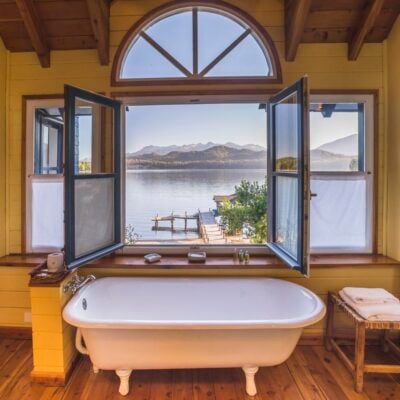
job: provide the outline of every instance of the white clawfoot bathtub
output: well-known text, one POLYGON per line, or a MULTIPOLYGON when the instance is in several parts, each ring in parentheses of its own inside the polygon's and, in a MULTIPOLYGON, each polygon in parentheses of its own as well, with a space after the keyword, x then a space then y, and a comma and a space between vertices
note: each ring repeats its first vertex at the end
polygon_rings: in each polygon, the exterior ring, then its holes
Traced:
POLYGON ((158 277, 152 278, 120 277, 98 279, 83 288, 72 298, 63 311, 64 320, 78 328, 77 343, 78 350, 89 355, 96 373, 100 369, 115 370, 120 379, 120 392, 123 396, 129 392, 129 378, 133 369, 160 369, 242 367, 246 376, 246 390, 249 395, 255 395, 257 391, 254 378, 259 366, 275 366, 285 361, 292 353, 300 337, 303 328, 320 320, 325 315, 325 307, 320 298, 306 288, 283 280, 263 278, 196 278, 158 277), (81 334, 86 346, 82 346, 81 334))

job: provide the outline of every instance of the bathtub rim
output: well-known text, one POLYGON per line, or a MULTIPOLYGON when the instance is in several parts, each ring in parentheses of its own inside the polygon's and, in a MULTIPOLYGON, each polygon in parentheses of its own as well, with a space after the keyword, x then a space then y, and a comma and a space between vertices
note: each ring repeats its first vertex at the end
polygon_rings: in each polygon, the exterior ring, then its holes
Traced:
POLYGON ((101 277, 82 288, 68 301, 63 310, 62 315, 64 320, 69 324, 78 328, 87 329, 127 329, 144 330, 149 329, 187 330, 240 329, 290 329, 303 328, 319 321, 326 315, 326 306, 319 296, 307 288, 296 283, 277 278, 259 277, 261 278, 249 277, 145 277, 101 277), (234 280, 260 279, 284 282, 289 286, 295 286, 309 294, 313 299, 315 303, 315 308, 310 314, 302 318, 258 320, 210 320, 206 321, 192 320, 169 321, 161 320, 127 320, 115 319, 111 321, 108 319, 97 319, 96 321, 85 319, 78 315, 74 311, 74 306, 79 302, 86 291, 97 282, 107 279, 161 279, 167 279, 236 279, 234 280))

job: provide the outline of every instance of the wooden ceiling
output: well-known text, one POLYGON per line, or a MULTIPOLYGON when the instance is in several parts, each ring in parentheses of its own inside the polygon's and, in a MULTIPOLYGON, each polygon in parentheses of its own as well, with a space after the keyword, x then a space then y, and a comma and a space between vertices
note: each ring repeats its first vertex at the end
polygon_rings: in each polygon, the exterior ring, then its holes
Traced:
MULTIPOLYGON (((100 63, 106 66, 109 62, 109 20, 111 0, 0 0, 0 34, 7 49, 13 52, 35 51, 43 67, 50 66, 50 50, 97 49, 100 63)), ((286 58, 289 62, 294 60, 300 43, 336 43, 344 42, 349 44, 349 60, 356 60, 364 42, 382 42, 388 35, 400 11, 400 0, 284 0, 285 9, 286 58)))
POLYGON ((13 52, 36 51, 43 67, 48 67, 50 63, 50 50, 98 49, 100 63, 104 65, 109 64, 109 52, 108 48, 109 38, 109 14, 110 0, 0 0, 0 34, 7 49, 13 52))
POLYGON ((349 43, 348 59, 353 60, 357 58, 364 42, 378 43, 387 38, 400 11, 400 0, 285 0, 286 60, 294 61, 299 43, 349 43))

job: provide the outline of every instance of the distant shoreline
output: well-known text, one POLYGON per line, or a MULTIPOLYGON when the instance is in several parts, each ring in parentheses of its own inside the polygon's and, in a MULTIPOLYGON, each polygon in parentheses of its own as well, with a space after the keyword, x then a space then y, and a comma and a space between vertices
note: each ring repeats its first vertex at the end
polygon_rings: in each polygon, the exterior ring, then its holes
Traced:
POLYGON ((166 171, 171 170, 181 171, 218 170, 266 170, 267 166, 266 164, 264 165, 256 165, 240 166, 236 165, 226 166, 227 165, 219 166, 199 166, 201 165, 191 167, 173 166, 172 165, 166 166, 143 167, 139 167, 133 168, 129 166, 125 167, 127 171, 166 171))

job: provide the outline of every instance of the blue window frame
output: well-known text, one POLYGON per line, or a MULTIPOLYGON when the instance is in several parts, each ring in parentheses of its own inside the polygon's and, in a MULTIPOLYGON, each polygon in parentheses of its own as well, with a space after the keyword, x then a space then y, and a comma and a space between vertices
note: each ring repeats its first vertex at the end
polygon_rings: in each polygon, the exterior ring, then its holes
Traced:
POLYGON ((71 86, 65 85, 64 91, 65 101, 65 133, 66 137, 65 146, 66 150, 65 171, 65 248, 66 266, 70 269, 74 269, 86 263, 115 251, 123 246, 121 238, 121 127, 120 119, 121 111, 121 102, 71 86), (108 143, 105 138, 109 138, 108 143), (106 159, 108 155, 108 164, 106 159))
POLYGON ((267 246, 280 258, 291 267, 307 275, 309 274, 309 201, 310 197, 309 182, 309 98, 307 77, 304 77, 272 98, 268 104, 268 224, 268 235, 267 246))

